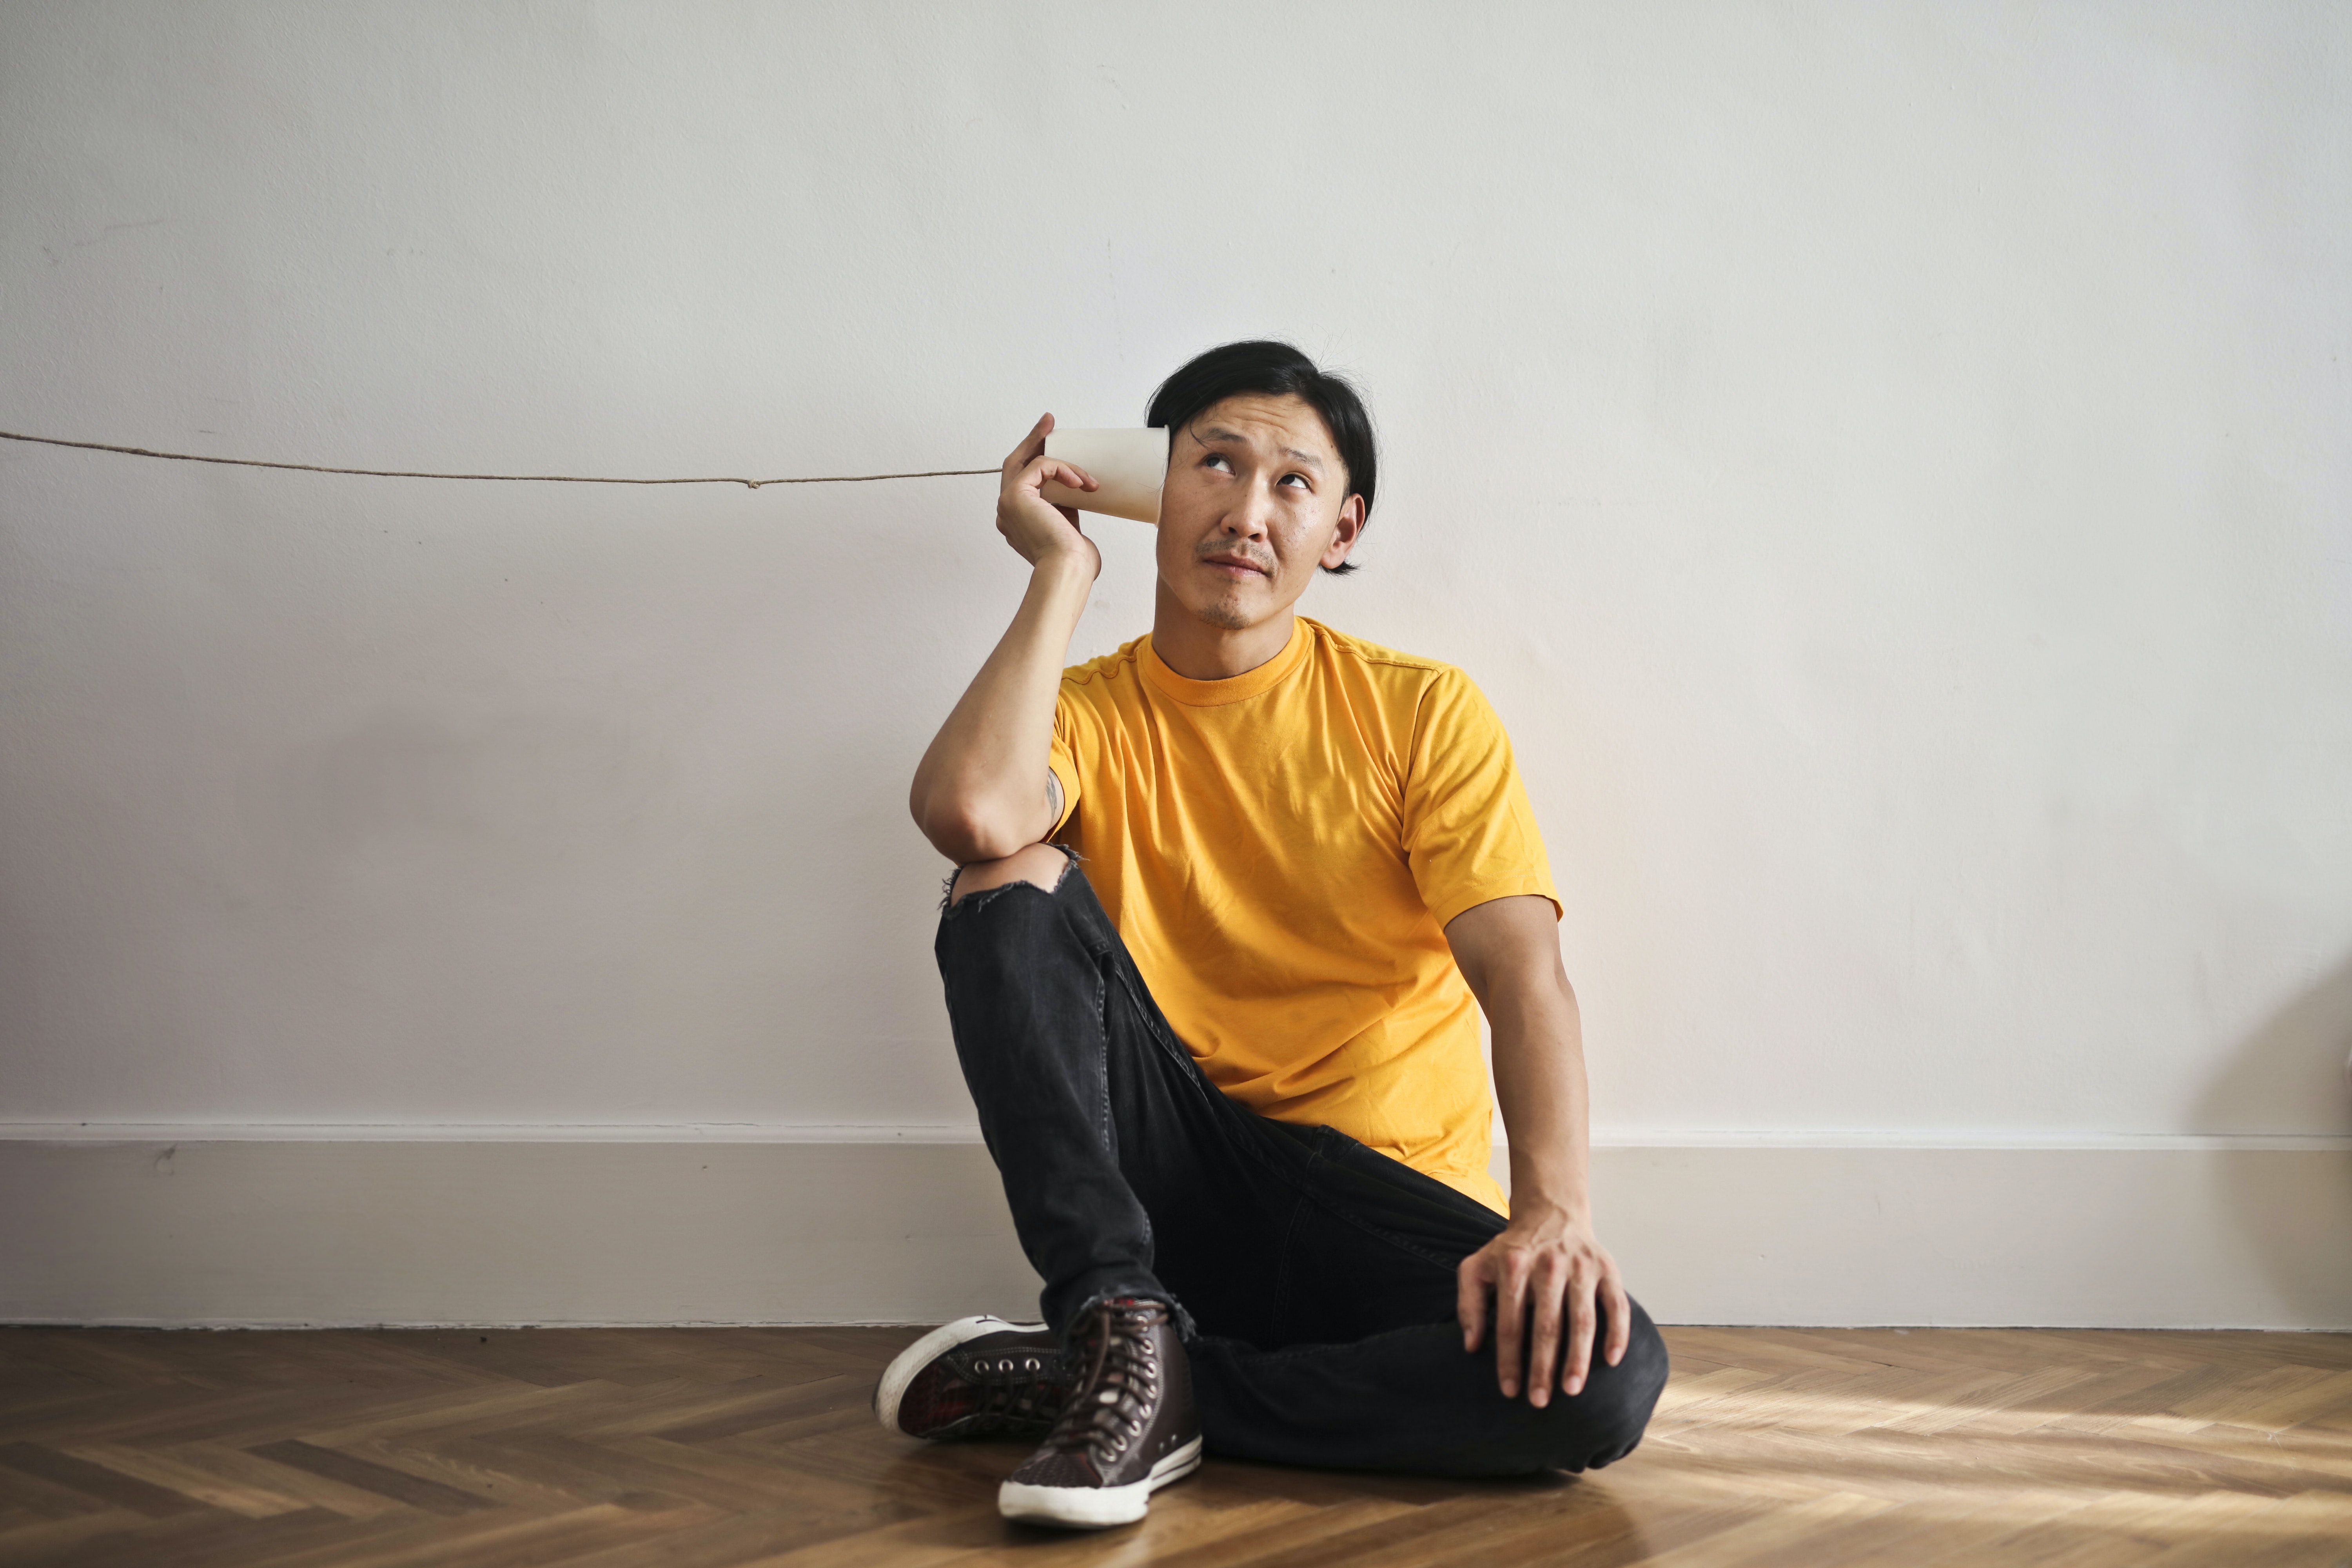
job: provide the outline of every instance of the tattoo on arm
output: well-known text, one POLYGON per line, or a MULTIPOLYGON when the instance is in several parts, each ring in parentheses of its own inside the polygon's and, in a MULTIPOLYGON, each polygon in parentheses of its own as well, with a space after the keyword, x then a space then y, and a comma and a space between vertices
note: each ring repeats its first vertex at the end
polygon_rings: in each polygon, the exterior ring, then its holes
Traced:
POLYGON ((1049 769, 1046 783, 1046 796, 1055 826, 1058 826, 1063 814, 1064 793, 1057 774, 1049 769))

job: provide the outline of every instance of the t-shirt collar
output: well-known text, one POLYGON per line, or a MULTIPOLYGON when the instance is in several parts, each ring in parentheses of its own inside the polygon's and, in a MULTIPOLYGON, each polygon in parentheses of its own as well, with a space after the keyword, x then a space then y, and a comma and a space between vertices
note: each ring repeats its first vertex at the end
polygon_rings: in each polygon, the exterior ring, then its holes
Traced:
POLYGON ((1163 694, 1188 706, 1217 706, 1245 700, 1268 691, 1297 668, 1307 658, 1310 639, 1307 617, 1294 616, 1292 633, 1282 651, 1264 664, 1234 677, 1211 680, 1192 679, 1176 672, 1159 656, 1148 635, 1143 641, 1141 668, 1148 680, 1163 694))

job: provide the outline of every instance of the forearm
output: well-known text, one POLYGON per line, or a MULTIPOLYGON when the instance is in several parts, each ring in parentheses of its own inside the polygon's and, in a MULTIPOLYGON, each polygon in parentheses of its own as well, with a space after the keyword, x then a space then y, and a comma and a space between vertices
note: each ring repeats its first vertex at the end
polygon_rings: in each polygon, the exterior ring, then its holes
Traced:
POLYGON ((1014 618, 937 734, 918 767, 910 795, 910 810, 928 840, 958 865, 1000 858, 1044 837, 1053 827, 1046 781, 1059 678, 1092 581, 1090 563, 1076 556, 1050 555, 1036 565, 1014 618))
POLYGON ((1550 1209, 1582 1226, 1590 1223, 1588 1092, 1581 1047, 1580 1016, 1572 990, 1555 962, 1551 973, 1528 975, 1520 984, 1501 985, 1490 1014, 1496 1089, 1508 1142, 1514 1215, 1550 1209))
POLYGON ((1459 966, 1489 1020, 1496 1091, 1508 1139, 1514 1220, 1548 1212, 1580 1225, 1589 1223, 1587 1094, 1578 1005, 1560 960, 1556 919, 1548 898, 1516 894, 1473 907, 1449 921, 1445 932, 1459 966))
POLYGON ((1557 928, 1549 899, 1515 894, 1474 907, 1449 921, 1445 934, 1490 1023, 1496 1091, 1507 1132, 1512 1181, 1509 1223, 1503 1232, 1460 1264, 1457 1305, 1467 1350, 1478 1347, 1488 1319, 1491 1291, 1498 1386, 1507 1398, 1518 1390, 1524 1328, 1528 1397, 1538 1406, 1548 1403, 1556 1366, 1561 1391, 1572 1397, 1583 1389, 1600 1319, 1608 1320, 1603 1362, 1616 1366, 1628 1350, 1632 1310, 1615 1264, 1593 1233, 1588 1180, 1589 1145, 1587 1097, 1578 1006, 1559 958, 1557 928))

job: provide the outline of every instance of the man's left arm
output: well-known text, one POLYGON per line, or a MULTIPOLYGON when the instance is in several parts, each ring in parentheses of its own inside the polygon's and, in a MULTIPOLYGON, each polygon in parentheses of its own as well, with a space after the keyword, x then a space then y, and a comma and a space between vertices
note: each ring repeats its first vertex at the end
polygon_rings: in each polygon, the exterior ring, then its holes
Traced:
POLYGON ((1507 1229, 1458 1266, 1458 1310, 1466 1350, 1476 1351, 1486 1334, 1491 1289, 1498 1383, 1506 1398, 1517 1395, 1523 1369, 1528 1397, 1536 1407, 1548 1405, 1555 1384, 1571 1397, 1584 1387, 1596 1334, 1596 1307, 1607 1316, 1606 1363, 1617 1365, 1629 1346, 1630 1307, 1614 1261, 1594 1236, 1590 1207, 1588 1100, 1577 1004, 1560 960, 1554 906, 1541 895, 1517 895, 1491 900, 1468 909, 1446 924, 1444 932, 1490 1025, 1496 1091, 1508 1137, 1512 1210, 1507 1229))

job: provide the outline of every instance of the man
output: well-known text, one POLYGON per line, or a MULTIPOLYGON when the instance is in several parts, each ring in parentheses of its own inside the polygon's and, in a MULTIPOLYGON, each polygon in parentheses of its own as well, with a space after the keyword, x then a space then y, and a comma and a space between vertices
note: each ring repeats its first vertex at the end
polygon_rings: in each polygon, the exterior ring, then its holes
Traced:
POLYGON ((1558 896, 1505 733, 1461 671, 1349 637, 1293 612, 1316 571, 1345 572, 1373 504, 1377 453, 1357 393, 1285 343, 1237 342, 1201 354, 1158 390, 1147 423, 1171 430, 1152 632, 1102 658, 1062 668, 1101 558, 1072 511, 1046 502, 1041 485, 1097 488, 1083 469, 1043 455, 1048 414, 1004 462, 996 526, 1034 569, 1018 613, 920 762, 909 804, 929 840, 956 864, 936 943, 957 1050, 1026 1255, 1044 1279, 1044 1326, 971 1318, 925 1335, 891 1364, 876 1394, 884 1424, 919 1437, 1028 1436, 1044 1441, 999 1494, 1008 1517, 1082 1528, 1140 1519, 1153 1489, 1195 1468, 1203 1450, 1307 1465, 1484 1476, 1604 1465, 1634 1447, 1667 1373, 1664 1348, 1593 1233, 1586 1187, 1587 1121, 1577 1005, 1558 956, 1558 896), (1512 1172, 1508 1202, 1488 1174, 1490 1104, 1475 1006, 1485 1008, 1512 1172))

